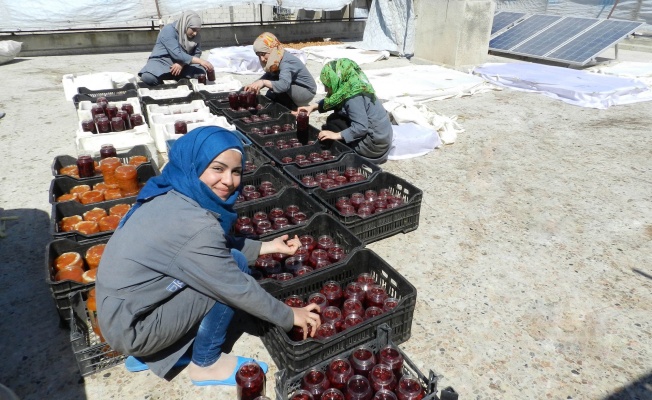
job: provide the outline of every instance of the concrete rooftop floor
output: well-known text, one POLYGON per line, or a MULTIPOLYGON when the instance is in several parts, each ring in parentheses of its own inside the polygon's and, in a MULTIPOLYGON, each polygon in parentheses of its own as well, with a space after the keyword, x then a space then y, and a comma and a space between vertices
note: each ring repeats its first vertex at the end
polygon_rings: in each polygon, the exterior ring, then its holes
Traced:
MULTIPOLYGON (((452 386, 466 399, 652 399, 652 119, 652 102, 619 106, 604 110, 580 108, 541 95, 503 89, 472 96, 427 103, 428 108, 446 116, 457 115, 465 130, 455 143, 418 158, 384 164, 383 169, 407 179, 424 191, 419 230, 371 243, 370 247, 417 286, 418 296, 411 339, 401 346, 423 372, 433 368, 441 377, 439 387, 452 386)), ((79 375, 66 330, 58 327, 58 318, 44 276, 44 249, 49 240, 51 162, 56 155, 75 154, 76 115, 72 103, 64 99, 61 76, 107 71, 138 72, 149 53, 21 58, 0 67, 0 109, 8 114, 0 123, 0 216, 18 216, 19 220, 7 222, 7 237, 0 240, 0 382, 13 389, 22 399, 235 399, 234 388, 194 388, 184 371, 169 383, 148 372, 133 374, 118 366, 83 379, 79 375)), ((235 345, 234 353, 270 362, 266 392, 273 397, 275 365, 259 339, 248 335, 235 345)), ((362 67, 368 69, 410 65, 408 60, 395 58, 362 67)), ((652 61, 652 54, 620 50, 621 60, 652 61)), ((317 75, 321 65, 309 61, 310 70, 317 75)), ((256 77, 235 76, 246 84, 256 77)), ((514 61, 492 56, 489 61, 514 61)))

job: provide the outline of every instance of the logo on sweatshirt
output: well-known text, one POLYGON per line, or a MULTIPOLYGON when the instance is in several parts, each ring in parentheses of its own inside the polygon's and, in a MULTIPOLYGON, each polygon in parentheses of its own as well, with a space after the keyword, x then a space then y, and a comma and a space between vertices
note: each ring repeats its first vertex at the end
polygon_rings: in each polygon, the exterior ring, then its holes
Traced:
POLYGON ((171 283, 170 283, 166 289, 167 291, 171 292, 175 292, 184 288, 188 285, 177 279, 176 279, 171 283))

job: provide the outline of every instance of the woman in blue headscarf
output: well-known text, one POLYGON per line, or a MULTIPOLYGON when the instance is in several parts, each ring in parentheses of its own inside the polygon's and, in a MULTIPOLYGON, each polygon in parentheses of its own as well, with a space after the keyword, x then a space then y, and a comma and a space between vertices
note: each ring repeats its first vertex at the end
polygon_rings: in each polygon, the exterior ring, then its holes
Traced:
MULTIPOLYGON (((212 126, 195 129, 177 140, 170 153, 169 161, 160 176, 150 179, 137 197, 137 202, 108 242, 101 261, 96 282, 98 319, 103 336, 113 349, 132 356, 125 362, 130 371, 149 369, 164 378, 173 367, 190 362, 189 375, 195 385, 235 385, 235 372, 240 365, 249 359, 222 353, 228 327, 237 309, 289 330, 295 325, 313 333, 319 325, 319 315, 309 312, 317 307, 291 308, 267 293, 250 275, 249 265, 261 254, 277 253, 294 254, 300 245, 297 237, 290 239, 285 235, 268 242, 249 240, 237 241, 228 234, 237 216, 233 209, 241 184, 241 175, 244 168, 244 148, 234 133, 222 128, 212 126), (191 360, 181 358, 192 347, 191 360)), ((259 362, 266 372, 267 366, 259 362)))

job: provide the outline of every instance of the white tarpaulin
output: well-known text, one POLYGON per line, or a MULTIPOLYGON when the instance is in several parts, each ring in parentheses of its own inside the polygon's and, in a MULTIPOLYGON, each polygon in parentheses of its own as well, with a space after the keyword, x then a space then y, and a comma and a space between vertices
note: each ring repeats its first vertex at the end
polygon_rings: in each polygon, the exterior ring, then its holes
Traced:
POLYGON ((415 20, 415 12, 412 0, 395 0, 391 1, 381 0, 373 0, 366 23, 361 48, 369 50, 386 50, 401 56, 410 56, 414 54, 415 20))
POLYGON ((71 0, 62 2, 50 0, 0 0, 0 30, 8 31, 45 30, 86 27, 98 24, 119 26, 127 22, 136 22, 141 21, 146 25, 153 19, 158 19, 157 1, 161 16, 164 21, 169 17, 187 10, 203 11, 211 8, 260 4, 271 6, 281 6, 285 8, 300 8, 308 10, 340 10, 353 0, 255 0, 249 1, 235 0, 132 0, 128 1, 120 0, 71 0))
MULTIPOLYGON (((245 46, 240 46, 222 47, 210 49, 207 59, 214 67, 217 72, 223 72, 241 74, 258 74, 262 75, 264 71, 261 66, 258 58, 254 53, 252 44, 245 46)), ((305 64, 307 60, 305 53, 301 50, 286 48, 285 50, 291 53, 301 60, 305 64)))
POLYGON ((475 68, 474 73, 497 85, 523 91, 542 93, 547 96, 575 105, 592 108, 605 109, 611 106, 652 100, 652 91, 645 83, 633 79, 611 76, 566 68, 529 63, 488 63, 475 68))
POLYGON ((595 66, 589 69, 593 72, 633 79, 637 79, 652 87, 652 63, 642 62, 629 62, 619 62, 614 64, 595 66))
POLYGON ((362 65, 389 58, 389 51, 365 50, 352 47, 351 46, 356 44, 344 44, 342 45, 314 46, 301 48, 307 55, 309 59, 325 64, 330 61, 342 58, 347 58, 355 61, 358 65, 362 65))
POLYGON ((396 68, 367 70, 365 73, 371 82, 379 98, 385 101, 408 102, 408 101, 421 102, 464 96, 492 89, 482 78, 450 69, 433 65, 421 65, 396 68))

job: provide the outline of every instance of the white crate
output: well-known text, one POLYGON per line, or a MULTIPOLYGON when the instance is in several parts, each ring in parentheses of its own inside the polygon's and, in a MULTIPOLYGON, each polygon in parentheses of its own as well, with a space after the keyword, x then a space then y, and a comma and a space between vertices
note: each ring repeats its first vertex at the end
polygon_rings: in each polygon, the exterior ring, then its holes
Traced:
MULTIPOLYGON (((92 119, 91 108, 95 103, 88 101, 82 101, 78 103, 78 108, 77 112, 79 120, 80 125, 82 120, 92 119)), ((107 104, 117 106, 119 111, 124 103, 128 103, 132 105, 134 110, 134 114, 141 114, 142 116, 142 111, 139 99, 136 97, 132 97, 134 98, 129 98, 125 101, 111 101, 107 104)), ((81 130, 81 124, 80 127, 81 130)))
POLYGON ((186 97, 194 91, 183 85, 176 88, 166 89, 151 90, 148 88, 138 88, 138 94, 141 98, 146 96, 157 100, 164 99, 181 98, 186 97))
POLYGON ((148 122, 150 126, 153 125, 153 116, 158 115, 172 115, 189 113, 193 112, 210 113, 210 109, 206 105, 203 100, 195 100, 191 102, 183 104, 163 105, 152 104, 146 105, 148 117, 148 122))
POLYGON ((170 115, 166 116, 160 115, 155 118, 151 131, 154 135, 156 147, 160 152, 167 152, 166 140, 175 140, 184 135, 174 134, 174 125, 175 121, 180 120, 186 121, 188 131, 203 126, 218 126, 230 130, 236 130, 235 126, 231 125, 225 117, 221 116, 216 116, 212 114, 190 113, 186 114, 170 115))
POLYGON ((205 91, 211 93, 227 92, 236 91, 240 90, 243 86, 242 82, 236 79, 231 76, 224 76, 213 81, 209 81, 205 84, 200 84, 197 79, 190 79, 194 92, 205 91))
POLYGON ((99 156, 99 151, 104 144, 112 144, 118 152, 127 151, 137 145, 146 145, 152 155, 154 161, 158 166, 158 155, 156 146, 147 129, 134 129, 121 132, 115 132, 99 134, 95 134, 89 137, 78 137, 76 140, 77 150, 79 154, 84 153, 89 153, 93 156, 99 156))

